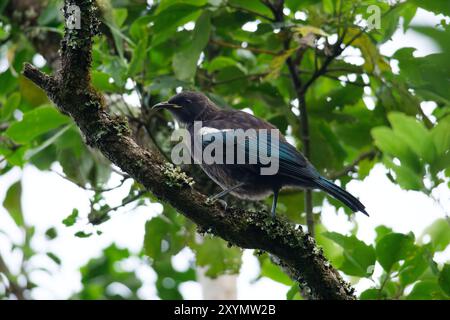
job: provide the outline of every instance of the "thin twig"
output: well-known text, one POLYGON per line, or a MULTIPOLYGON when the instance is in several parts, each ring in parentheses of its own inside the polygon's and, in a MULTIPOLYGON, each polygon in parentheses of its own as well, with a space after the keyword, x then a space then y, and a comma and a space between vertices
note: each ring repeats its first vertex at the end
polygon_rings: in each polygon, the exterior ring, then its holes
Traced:
POLYGON ((364 152, 359 155, 352 163, 346 166, 342 169, 336 172, 330 173, 328 176, 329 179, 333 180, 349 175, 347 174, 356 170, 356 168, 360 162, 366 159, 372 159, 377 155, 378 151, 376 150, 369 150, 371 151, 364 152))
POLYGON ((83 185, 56 171, 50 168, 50 172, 57 174, 57 175, 66 180, 85 190, 90 191, 98 192, 100 193, 112 191, 119 188, 123 186, 123 184, 132 177, 124 175, 123 177, 118 185, 114 187, 108 188, 100 188, 88 187, 83 185))

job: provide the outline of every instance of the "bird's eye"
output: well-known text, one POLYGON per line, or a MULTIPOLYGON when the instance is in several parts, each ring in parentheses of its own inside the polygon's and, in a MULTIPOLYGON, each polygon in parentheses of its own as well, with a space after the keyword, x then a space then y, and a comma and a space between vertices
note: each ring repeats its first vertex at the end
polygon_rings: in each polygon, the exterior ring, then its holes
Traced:
POLYGON ((184 100, 186 101, 186 103, 190 104, 193 102, 189 99, 184 100))

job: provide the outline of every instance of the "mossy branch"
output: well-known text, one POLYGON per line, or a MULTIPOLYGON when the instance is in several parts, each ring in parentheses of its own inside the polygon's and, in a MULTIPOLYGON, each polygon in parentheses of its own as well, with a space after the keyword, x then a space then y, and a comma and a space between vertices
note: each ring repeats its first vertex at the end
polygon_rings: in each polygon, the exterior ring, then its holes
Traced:
POLYGON ((257 249, 270 253, 291 278, 310 293, 312 299, 354 299, 353 290, 330 264, 310 236, 283 218, 272 219, 267 211, 258 212, 229 207, 226 211, 218 204, 207 204, 207 197, 192 188, 190 180, 167 163, 159 154, 140 147, 133 139, 125 121, 109 114, 101 94, 93 89, 90 82, 90 72, 92 56, 92 43, 97 31, 97 18, 98 12, 94 0, 65 0, 65 6, 76 5, 81 9, 81 30, 71 30, 66 28, 61 47, 61 70, 51 77, 29 64, 25 64, 24 75, 45 91, 61 112, 70 116, 82 131, 88 145, 99 149, 109 160, 135 179, 162 201, 167 202, 198 225, 199 229, 208 231, 239 247, 257 249))

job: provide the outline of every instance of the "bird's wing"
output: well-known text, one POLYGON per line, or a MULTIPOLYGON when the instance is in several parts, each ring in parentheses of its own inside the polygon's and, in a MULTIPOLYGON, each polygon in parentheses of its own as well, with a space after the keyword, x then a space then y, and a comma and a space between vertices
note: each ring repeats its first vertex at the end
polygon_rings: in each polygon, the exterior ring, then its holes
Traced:
POLYGON ((205 121, 201 130, 204 146, 209 145, 211 142, 219 140, 226 146, 227 140, 227 132, 239 129, 247 130, 250 129, 267 129, 269 133, 265 136, 256 136, 250 135, 246 136, 244 141, 235 138, 233 142, 236 152, 241 151, 245 153, 247 160, 252 155, 258 155, 256 164, 250 167, 259 172, 261 167, 265 166, 272 155, 271 150, 274 152, 273 157, 278 151, 279 167, 278 175, 285 176, 304 183, 319 177, 318 173, 302 154, 295 149, 295 147, 288 143, 282 134, 275 127, 268 123, 249 114, 239 111, 227 112, 221 117, 205 121), (271 128, 277 130, 277 137, 270 132, 271 128))

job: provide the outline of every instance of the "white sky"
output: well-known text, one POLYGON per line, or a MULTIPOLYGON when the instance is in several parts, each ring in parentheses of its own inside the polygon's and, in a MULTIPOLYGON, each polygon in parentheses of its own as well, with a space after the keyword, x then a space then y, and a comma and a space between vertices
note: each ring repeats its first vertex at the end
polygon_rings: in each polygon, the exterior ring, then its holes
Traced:
MULTIPOLYGON (((16 169, 0 178, 0 201, 3 201, 8 187, 22 176, 24 186, 23 197, 23 208, 27 223, 36 227, 36 236, 32 246, 39 252, 52 251, 63 260, 60 269, 42 258, 34 261, 34 265, 45 265, 53 271, 51 276, 39 270, 33 274, 33 279, 40 287, 33 292, 33 299, 66 299, 81 288, 79 268, 92 258, 101 254, 101 250, 113 242, 137 253, 142 247, 145 221, 160 212, 162 208, 160 204, 154 204, 129 212, 122 210, 112 215, 112 219, 101 225, 102 235, 84 239, 76 238, 73 234, 81 228, 90 230, 86 219, 69 229, 60 222, 70 214, 73 208, 79 208, 81 217, 86 217, 89 210, 89 193, 63 179, 54 173, 42 172, 28 165, 22 172, 16 169), (56 227, 59 236, 56 241, 48 242, 42 234, 50 227, 56 227)), ((450 208, 450 192, 445 184, 435 189, 433 196, 441 201, 441 206, 422 193, 402 190, 390 182, 385 175, 385 169, 378 164, 364 181, 353 181, 348 186, 348 190, 362 200, 371 216, 355 215, 358 226, 358 238, 368 243, 372 242, 375 236, 374 228, 381 224, 388 226, 399 232, 413 231, 418 237, 426 227, 437 219, 445 216, 444 208, 450 208)), ((238 299, 285 299, 287 287, 265 278, 254 282, 259 273, 257 261, 250 250, 244 252, 244 261, 238 280, 238 299)), ((398 29, 392 40, 383 45, 380 52, 389 56, 399 48, 407 46, 418 48, 417 55, 423 56, 437 51, 435 44, 426 38, 412 31, 405 33, 398 29)), ((135 261, 128 261, 123 268, 136 269, 140 277, 145 280, 145 285, 139 293, 143 299, 158 299, 154 285, 156 275, 150 268, 135 261)), ((326 205, 322 212, 324 224, 331 231, 348 232, 352 226, 343 213, 336 214, 333 207, 326 205)), ((8 233, 7 237, 16 242, 21 242, 22 236, 6 211, 0 207, 0 226, 8 233)), ((19 252, 10 253, 10 241, 0 232, 0 251, 14 272, 19 258, 19 252)), ((185 299, 202 299, 201 288, 198 283, 192 282, 182 285, 181 290, 185 299)), ((412 23, 434 25, 442 18, 420 9, 412 23)), ((187 248, 173 259, 175 267, 181 270, 193 262, 194 256, 187 248)), ((127 193, 130 184, 125 184, 122 188, 108 193, 107 200, 111 205, 117 204, 127 193)), ((437 256, 438 262, 450 261, 450 249, 437 256)), ((366 281, 356 285, 358 291, 365 289, 370 283, 366 281)), ((115 176, 110 185, 117 185, 119 177, 115 176)))

